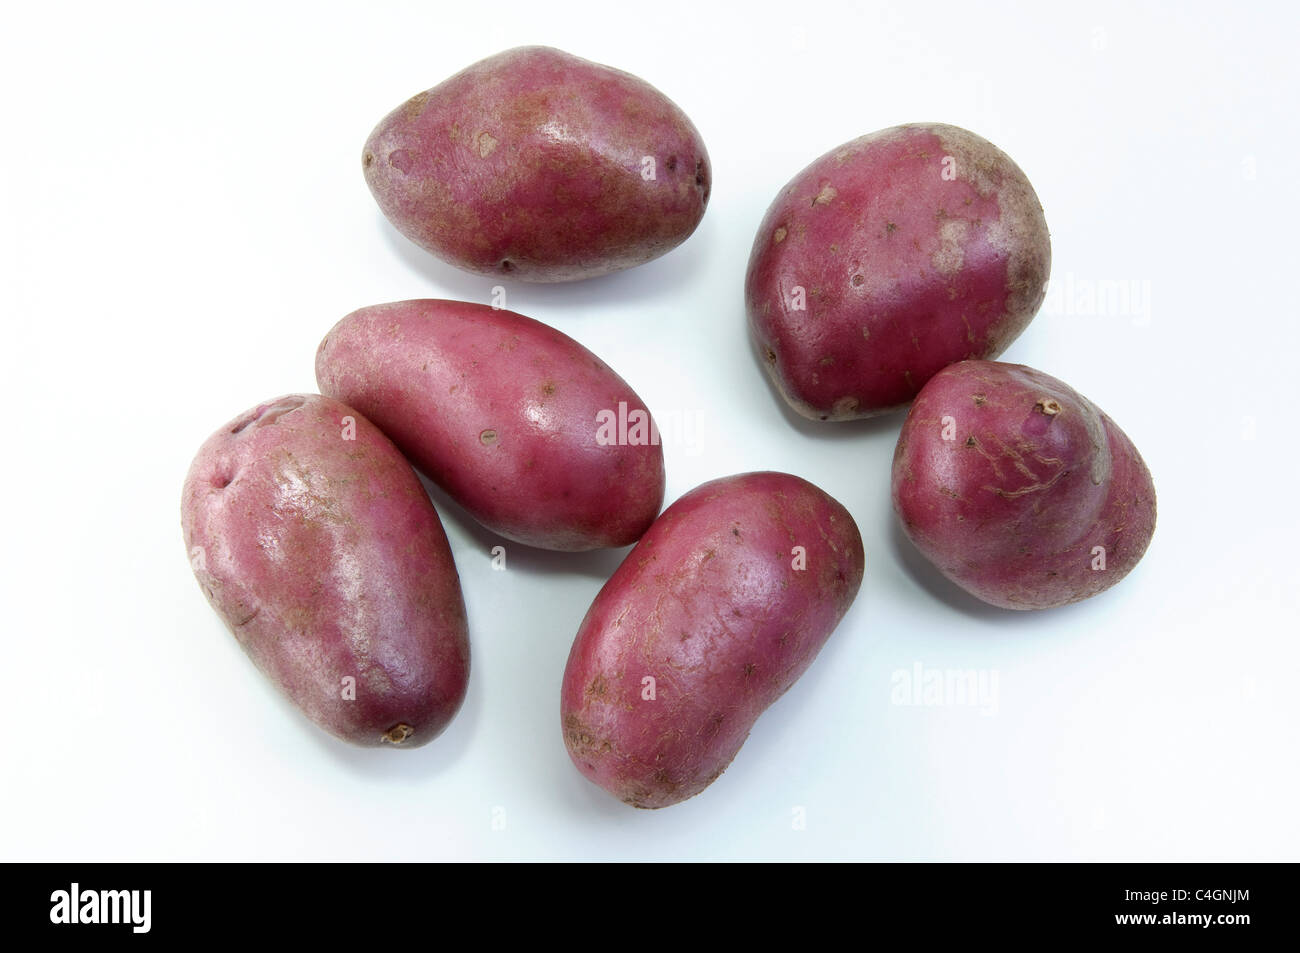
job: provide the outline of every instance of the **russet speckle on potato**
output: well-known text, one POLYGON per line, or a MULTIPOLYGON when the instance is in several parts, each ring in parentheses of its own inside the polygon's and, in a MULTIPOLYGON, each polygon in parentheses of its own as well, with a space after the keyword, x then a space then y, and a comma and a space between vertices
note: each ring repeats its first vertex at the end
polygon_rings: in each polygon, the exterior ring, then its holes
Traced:
POLYGON ((427 299, 370 306, 346 316, 326 335, 317 352, 316 371, 320 391, 357 408, 389 435, 417 466, 483 525, 512 540, 546 549, 576 551, 631 545, 651 525, 663 502, 665 479, 662 447, 649 428, 650 414, 632 388, 592 352, 552 327, 511 311, 474 303, 427 299), (644 434, 628 426, 623 433, 602 433, 601 416, 622 416, 648 422, 644 434))
POLYGON ((418 747, 436 737, 459 710, 467 689, 469 656, 466 616, 456 567, 439 518, 413 470, 390 441, 356 410, 319 395, 289 395, 258 406, 222 427, 206 441, 193 461, 182 491, 182 528, 193 571, 206 597, 257 667, 313 722, 343 740, 366 746, 418 747))
POLYGON ((1136 446, 1111 419, 1066 384, 1030 367, 990 361, 965 361, 944 369, 927 383, 909 410, 896 447, 892 473, 892 499, 903 530, 924 556, 948 578, 985 602, 1011 610, 1059 607, 1095 595, 1123 580, 1143 556, 1155 531, 1156 499, 1151 476, 1136 446))
POLYGON ((823 155, 791 180, 766 213, 754 242, 744 289, 750 332, 762 364, 786 402, 803 416, 826 421, 872 416, 905 406, 938 369, 963 359, 997 357, 1027 325, 1043 301, 1050 265, 1050 241, 1040 202, 1023 173, 1008 156, 977 135, 956 127, 936 124, 895 127, 862 137, 823 155))
POLYGON ((756 719, 801 676, 851 606, 863 579, 864 555, 859 531, 847 510, 818 487, 788 473, 758 472, 713 480, 684 495, 661 515, 598 594, 581 625, 569 657, 562 684, 561 727, 570 758, 582 774, 628 804, 644 809, 670 806, 697 794, 719 777, 740 749, 756 719))
POLYGON ((688 238, 703 217, 711 185, 710 161, 698 132, 682 111, 655 88, 632 75, 546 47, 520 47, 484 59, 398 107, 377 126, 364 146, 362 164, 366 180, 383 213, 402 234, 443 260, 471 272, 542 282, 578 280, 634 266, 661 256, 688 238))

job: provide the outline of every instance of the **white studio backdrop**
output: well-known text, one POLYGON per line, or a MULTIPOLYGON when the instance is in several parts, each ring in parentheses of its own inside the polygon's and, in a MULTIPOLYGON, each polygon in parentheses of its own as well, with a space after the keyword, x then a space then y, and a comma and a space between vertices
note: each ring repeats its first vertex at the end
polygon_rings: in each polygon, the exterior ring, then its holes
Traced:
POLYGON ((380 3, 31 5, 8 12, 0 47, 0 302, 4 323, 4 663, 0 860, 328 859, 929 859, 1296 860, 1297 753, 1296 378, 1297 67, 1292 45, 1300 25, 1294 4, 835 4, 380 3), (380 215, 361 178, 360 147, 373 125, 395 105, 483 56, 538 42, 638 74, 680 104, 701 131, 714 163, 711 203, 697 234, 666 257, 631 271, 574 285, 505 284, 510 308, 558 327, 603 357, 646 399, 665 431, 669 502, 708 478, 754 469, 784 469, 813 481, 847 505, 864 535, 868 574, 856 603, 808 674, 760 720, 735 762, 702 796, 660 812, 635 812, 584 780, 567 760, 559 728, 559 678, 580 618, 624 553, 552 554, 508 544, 506 570, 492 569, 494 538, 434 490, 459 568, 471 622, 473 668, 467 705, 442 738, 413 752, 349 749, 306 722, 256 672, 205 602, 191 574, 179 529, 180 486, 194 451, 226 419, 277 394, 314 390, 314 348, 335 321, 360 305, 420 296, 489 301, 493 281, 455 271, 408 243, 380 215), (986 608, 941 579, 896 531, 888 497, 889 464, 902 415, 832 427, 794 419, 770 389, 747 344, 741 284, 756 226, 776 191, 817 155, 864 132, 915 120, 967 126, 1009 152, 1036 186, 1053 236, 1053 280, 1046 307, 1004 356, 1064 379, 1113 416, 1141 449, 1156 479, 1160 521, 1145 561, 1117 588, 1068 609, 1022 614, 986 608), (950 673, 973 680, 974 697, 927 697, 918 685, 950 673))

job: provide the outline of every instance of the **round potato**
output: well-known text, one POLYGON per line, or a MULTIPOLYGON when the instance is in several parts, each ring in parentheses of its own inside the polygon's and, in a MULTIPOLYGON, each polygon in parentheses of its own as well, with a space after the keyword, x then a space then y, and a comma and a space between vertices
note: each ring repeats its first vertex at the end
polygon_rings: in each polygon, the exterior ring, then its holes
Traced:
POLYGON ((578 632, 564 673, 561 704, 562 733, 571 759, 583 775, 635 808, 661 808, 694 796, 718 778, 740 749, 756 719, 805 672, 854 600, 863 578, 864 556, 860 534, 848 510, 816 486, 789 474, 762 471, 714 480, 686 494, 663 513, 598 594, 578 632))
POLYGON ((191 465, 183 490, 182 528, 193 571, 210 603, 258 668, 314 722, 341 739, 360 745, 417 747, 438 736, 460 708, 468 687, 469 649, 465 609, 456 568, 440 520, 415 473, 391 442, 357 411, 319 395, 289 395, 263 404, 229 422, 205 442, 191 465))
POLYGON ((1155 530, 1156 492, 1145 462, 1125 433, 1092 403, 1059 380, 1024 365, 968 360, 939 371, 922 390, 905 419, 892 464, 892 499, 905 534, 944 575, 981 600, 1007 609, 1041 609, 1066 605, 1097 594, 1121 581, 1143 557, 1155 530))
POLYGON ((711 186, 710 162, 699 133, 681 110, 656 89, 632 75, 546 47, 515 48, 480 61, 395 109, 373 131, 362 150, 365 178, 384 214, 402 234, 443 260, 470 272, 543 283, 583 279, 639 265, 665 254, 689 237, 703 217, 711 186))
POLYGON ((482 524, 509 539, 546 549, 573 551, 630 545, 650 526, 662 505, 665 483, 662 447, 652 417, 632 388, 588 349, 552 327, 518 314, 484 305, 444 300, 414 300, 367 307, 346 316, 327 335, 317 351, 316 374, 322 392, 355 407, 381 427, 416 465, 482 524))
POLYGON ((751 333, 759 359, 784 399, 801 415, 820 420, 844 420, 871 416, 904 407, 939 369, 963 359, 997 357, 1026 326, 1042 304, 1050 266, 1050 241, 1042 209, 1028 179, 1009 157, 976 134, 948 125, 907 125, 872 133, 834 149, 800 172, 773 202, 760 226, 750 258, 744 293, 751 333))

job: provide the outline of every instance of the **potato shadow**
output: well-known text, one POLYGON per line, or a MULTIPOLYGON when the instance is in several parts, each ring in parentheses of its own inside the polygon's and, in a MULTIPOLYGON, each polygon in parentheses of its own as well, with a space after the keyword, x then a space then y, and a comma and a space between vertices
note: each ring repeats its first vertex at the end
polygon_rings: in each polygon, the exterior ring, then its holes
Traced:
POLYGON ((509 568, 540 574, 563 574, 586 576, 605 582, 619 566, 631 548, 601 549, 582 552, 566 552, 545 550, 505 538, 480 524, 445 492, 422 473, 416 471, 443 522, 449 523, 471 538, 485 559, 491 558, 493 547, 503 546, 509 568))
POLYGON ((571 307, 576 311, 647 298, 692 284, 706 272, 717 245, 717 229, 707 213, 693 234, 675 248, 650 262, 609 274, 583 280, 554 283, 525 282, 501 276, 483 276, 460 270, 436 257, 401 234, 386 218, 377 213, 376 220, 384 240, 403 263, 435 287, 438 293, 430 296, 452 296, 463 301, 491 303, 491 288, 500 284, 506 291, 506 308, 526 314, 535 304, 550 307, 571 307))
MULTIPOLYGON (((734 805, 711 785, 699 794, 684 801, 658 809, 642 809, 625 803, 587 778, 572 764, 566 754, 564 759, 567 776, 563 781, 557 781, 552 794, 561 801, 560 807, 587 824, 612 830, 623 830, 634 824, 647 829, 653 825, 675 838, 690 837, 689 832, 694 829, 702 832, 716 825, 719 814, 729 811, 734 805), (671 826, 663 829, 664 822, 671 826)), ((737 759, 743 756, 744 745, 737 759)))
POLYGON ((397 778, 431 778, 453 768, 469 749, 474 732, 482 713, 482 693, 476 674, 471 643, 469 684, 465 699, 460 709, 440 735, 420 747, 401 750, 385 750, 392 746, 373 748, 351 745, 319 729, 310 731, 312 738, 331 760, 357 775, 381 781, 397 778))
POLYGON ((758 343, 748 331, 748 315, 742 315, 743 325, 746 329, 745 335, 751 356, 758 373, 763 379, 768 396, 791 428, 802 435, 816 439, 839 440, 855 440, 880 433, 893 431, 896 436, 901 429, 907 407, 872 417, 843 421, 823 421, 810 419, 795 411, 784 398, 765 366, 765 355, 761 354, 758 343))
MULTIPOLYGON (((984 602, 966 591, 943 575, 934 565, 930 563, 907 537, 891 505, 889 515, 891 549, 896 560, 916 585, 933 598, 959 613, 982 622, 1001 627, 1022 627, 1037 624, 1044 610, 1017 610, 1000 608, 984 602)), ((1061 613, 1077 609, 1079 602, 1048 611, 1057 619, 1061 613)))

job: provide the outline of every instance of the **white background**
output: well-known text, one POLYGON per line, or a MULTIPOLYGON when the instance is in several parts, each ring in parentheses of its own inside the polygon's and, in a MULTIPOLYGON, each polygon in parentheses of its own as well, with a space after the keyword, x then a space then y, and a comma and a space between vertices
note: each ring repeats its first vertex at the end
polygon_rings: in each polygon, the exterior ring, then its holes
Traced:
POLYGON ((3 309, 3 655, 0 659, 0 859, 97 859, 1298 859, 1296 471, 1297 81, 1295 4, 1197 4, 1176 14, 1137 4, 897 4, 501 3, 215 3, 205 15, 170 4, 30 4, 9 9, 0 43, 0 303, 3 309), (361 143, 391 107, 485 55, 522 43, 544 43, 639 74, 677 102, 701 129, 714 165, 712 202, 697 234, 669 256, 629 272, 570 286, 508 285, 508 307, 560 327, 613 364, 661 418, 695 425, 666 446, 669 502, 706 479, 756 468, 795 471, 842 500, 859 522, 869 560, 861 596, 807 676, 763 717, 730 769, 700 797, 663 811, 635 812, 583 779, 567 760, 558 723, 558 683, 577 624, 622 552, 574 556, 507 547, 507 571, 491 569, 493 538, 435 492, 463 580, 474 655, 468 703, 443 737, 417 751, 353 750, 313 727, 264 683, 206 603, 191 575, 179 528, 180 487, 194 451, 220 424, 267 397, 314 389, 314 347, 337 319, 361 305, 419 296, 488 301, 492 282, 452 270, 405 241, 382 219, 361 178, 361 143), (888 497, 889 463, 901 418, 818 427, 785 413, 749 351, 741 284, 756 225, 780 186, 822 152, 866 132, 912 120, 968 126, 1008 151, 1035 184, 1052 230, 1056 298, 1004 356, 1061 377, 1111 414, 1142 449, 1159 489, 1159 527, 1145 560, 1118 588, 1071 608, 1023 615, 984 607, 938 577, 896 533, 888 497), (996 705, 896 705, 894 673, 917 666, 997 676, 996 705), (1135 282, 1140 296, 1116 315, 1074 297, 1100 281, 1135 282))

